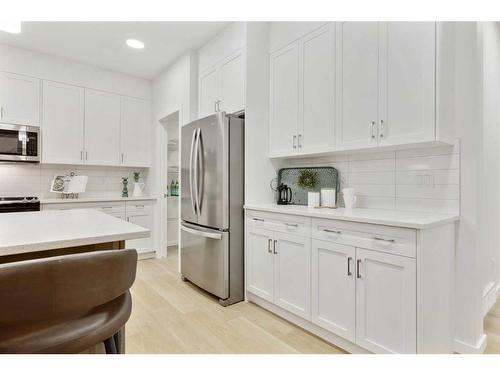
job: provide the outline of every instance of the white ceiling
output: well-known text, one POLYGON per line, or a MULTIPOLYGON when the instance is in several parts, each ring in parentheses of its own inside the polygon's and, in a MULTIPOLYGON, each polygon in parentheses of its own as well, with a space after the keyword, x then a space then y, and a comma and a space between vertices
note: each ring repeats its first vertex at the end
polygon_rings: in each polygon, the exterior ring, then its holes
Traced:
POLYGON ((21 34, 10 34, 0 31, 0 43, 67 58, 112 70, 148 79, 152 78, 177 58, 190 49, 195 49, 201 46, 226 26, 228 22, 23 22, 21 34), (130 38, 139 39, 145 43, 145 48, 141 50, 136 50, 126 46, 125 41, 130 38))

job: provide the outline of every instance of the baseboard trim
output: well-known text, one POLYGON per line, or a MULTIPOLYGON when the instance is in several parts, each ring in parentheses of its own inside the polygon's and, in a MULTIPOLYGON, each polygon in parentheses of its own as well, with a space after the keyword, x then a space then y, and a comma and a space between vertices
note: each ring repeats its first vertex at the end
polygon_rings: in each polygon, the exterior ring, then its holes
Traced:
POLYGON ((372 353, 365 349, 347 340, 324 329, 314 324, 309 321, 295 315, 251 293, 247 291, 247 300, 258 305, 305 330, 322 339, 352 354, 367 354, 372 353))
POLYGON ((454 344, 454 349, 456 353, 465 354, 480 354, 484 353, 485 350, 487 345, 487 337, 484 333, 475 345, 473 345, 469 344, 457 339, 455 339, 454 344))
POLYGON ((494 284, 496 283, 492 282, 488 284, 483 293, 482 304, 482 309, 483 317, 485 317, 497 301, 498 295, 500 291, 500 283, 494 284))

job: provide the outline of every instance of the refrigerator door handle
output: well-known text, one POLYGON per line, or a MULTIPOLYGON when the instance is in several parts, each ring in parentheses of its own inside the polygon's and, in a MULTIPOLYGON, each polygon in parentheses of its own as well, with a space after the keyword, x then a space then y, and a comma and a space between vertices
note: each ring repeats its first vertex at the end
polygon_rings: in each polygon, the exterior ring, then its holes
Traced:
POLYGON ((201 215, 202 207, 203 203, 204 181, 205 167, 204 162, 203 141, 201 127, 198 132, 198 139, 197 137, 198 145, 198 155, 199 163, 197 166, 199 174, 199 179, 197 187, 197 194, 198 198, 197 202, 198 206, 198 214, 201 215))
POLYGON ((191 202, 194 213, 197 215, 197 210, 195 202, 195 192, 193 182, 193 174, 195 173, 194 164, 193 165, 194 159, 195 146, 197 131, 197 129, 194 129, 191 144, 190 156, 189 169, 189 174, 190 192, 191 202))
POLYGON ((195 135, 194 158, 194 185, 195 189, 194 194, 196 210, 197 215, 200 215, 199 194, 198 192, 199 184, 199 143, 200 127, 195 130, 196 137, 195 135))
POLYGON ((185 232, 203 237, 217 240, 221 240, 222 238, 222 234, 212 233, 199 230, 191 228, 181 224, 181 230, 185 231, 185 232))

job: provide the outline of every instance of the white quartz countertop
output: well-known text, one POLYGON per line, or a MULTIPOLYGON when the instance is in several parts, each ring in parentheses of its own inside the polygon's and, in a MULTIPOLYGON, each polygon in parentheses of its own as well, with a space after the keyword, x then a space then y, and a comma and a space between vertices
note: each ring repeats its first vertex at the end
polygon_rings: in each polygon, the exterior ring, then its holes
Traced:
POLYGON ((133 201, 152 200, 156 200, 157 198, 150 196, 143 196, 141 197, 129 197, 125 198, 121 197, 91 197, 71 199, 53 198, 41 198, 40 201, 41 204, 49 204, 70 203, 80 203, 101 202, 105 202, 128 201, 133 201))
POLYGON ((6 213, 0 214, 0 256, 69 247, 86 245, 148 237, 151 232, 147 229, 93 209, 75 209, 71 210, 52 210, 32 212, 6 213))
POLYGON ((418 229, 431 228, 459 220, 459 216, 452 214, 429 213, 397 210, 371 209, 355 208, 351 210, 347 210, 343 208, 334 209, 324 208, 310 208, 306 206, 294 205, 260 204, 249 204, 244 206, 245 209, 302 216, 358 222, 392 226, 418 229))

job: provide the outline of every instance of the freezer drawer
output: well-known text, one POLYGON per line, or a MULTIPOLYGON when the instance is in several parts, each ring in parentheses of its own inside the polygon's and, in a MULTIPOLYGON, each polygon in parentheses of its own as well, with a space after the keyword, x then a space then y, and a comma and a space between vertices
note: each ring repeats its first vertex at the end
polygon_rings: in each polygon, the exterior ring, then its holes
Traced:
POLYGON ((181 223, 181 241, 182 245, 181 256, 181 272, 183 276, 193 283, 224 300, 229 297, 229 233, 205 228, 185 223, 181 223))

